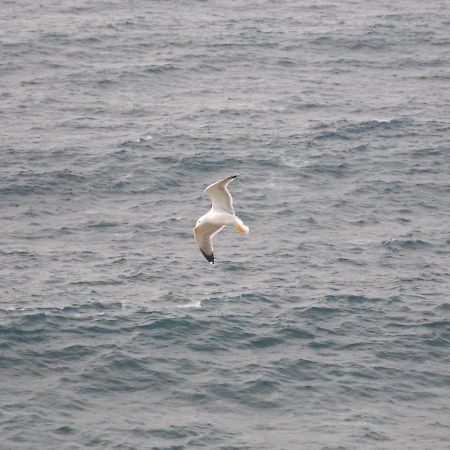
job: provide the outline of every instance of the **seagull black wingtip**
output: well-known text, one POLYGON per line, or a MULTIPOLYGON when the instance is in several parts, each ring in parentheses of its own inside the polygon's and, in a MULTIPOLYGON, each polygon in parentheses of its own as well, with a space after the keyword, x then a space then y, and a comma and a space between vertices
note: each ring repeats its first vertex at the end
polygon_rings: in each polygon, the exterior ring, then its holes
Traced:
POLYGON ((213 265, 215 264, 214 255, 215 254, 211 254, 209 255, 202 250, 200 249, 201 252, 207 261, 211 263, 213 265))

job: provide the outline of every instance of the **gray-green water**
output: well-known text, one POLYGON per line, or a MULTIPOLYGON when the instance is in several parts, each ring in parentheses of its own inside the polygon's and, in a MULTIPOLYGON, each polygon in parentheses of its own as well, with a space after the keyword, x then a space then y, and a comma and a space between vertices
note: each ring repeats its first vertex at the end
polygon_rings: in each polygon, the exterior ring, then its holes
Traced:
POLYGON ((447 449, 450 441, 450 301, 449 296, 450 224, 450 37, 449 5, 442 1, 357 2, 347 1, 92 1, 34 2, 0 1, 0 101, 0 449, 25 449, 447 449), (194 244, 191 227, 210 206, 203 187, 234 172, 243 174, 232 186, 237 214, 251 227, 247 238, 227 229, 215 238, 216 268, 208 265, 194 244))

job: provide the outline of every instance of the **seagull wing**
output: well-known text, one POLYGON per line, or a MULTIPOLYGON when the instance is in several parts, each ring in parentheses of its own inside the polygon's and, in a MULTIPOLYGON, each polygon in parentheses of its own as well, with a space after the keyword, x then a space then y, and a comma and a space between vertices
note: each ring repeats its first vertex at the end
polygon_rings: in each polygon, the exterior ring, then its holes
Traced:
POLYGON ((225 211, 229 213, 234 215, 233 201, 230 193, 227 187, 229 183, 239 176, 235 175, 226 178, 208 186, 204 191, 209 195, 212 201, 212 209, 215 211, 225 211))
POLYGON ((195 240, 201 252, 207 261, 214 264, 214 259, 212 238, 224 227, 222 225, 204 224, 195 228, 194 234, 195 240))

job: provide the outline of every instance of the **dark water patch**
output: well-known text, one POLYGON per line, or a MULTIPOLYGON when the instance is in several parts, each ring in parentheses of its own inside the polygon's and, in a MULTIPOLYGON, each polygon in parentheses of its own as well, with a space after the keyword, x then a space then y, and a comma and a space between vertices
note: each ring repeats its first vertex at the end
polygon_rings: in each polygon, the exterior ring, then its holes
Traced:
POLYGON ((92 287, 98 286, 119 285, 123 284, 124 282, 123 280, 117 279, 109 279, 105 280, 100 280, 74 281, 69 283, 70 285, 77 286, 94 286, 92 287))
POLYGON ((106 302, 94 301, 89 302, 71 305, 65 306, 61 308, 53 308, 47 311, 53 314, 58 314, 59 312, 66 313, 86 313, 90 311, 104 312, 107 311, 122 311, 124 305, 120 302, 116 301, 106 302))
MULTIPOLYGON (((223 323, 218 327, 217 323, 211 331, 207 331, 196 338, 193 342, 189 344, 190 348, 196 351, 203 351, 207 352, 220 351, 232 351, 236 346, 241 347, 245 345, 244 343, 255 337, 255 333, 252 332, 243 328, 247 322, 238 317, 234 318, 230 317, 222 317, 223 323)), ((211 328, 213 322, 211 322, 208 328, 211 328)))
POLYGON ((55 429, 54 432, 55 433, 63 435, 69 435, 77 433, 77 431, 76 429, 66 425, 64 426, 62 426, 55 429))
POLYGON ((427 346, 433 347, 447 349, 450 347, 450 328, 449 326, 447 336, 437 336, 433 338, 427 339, 424 340, 424 344, 429 345, 427 346))
MULTIPOLYGON (((190 427, 184 426, 171 425, 167 428, 156 428, 145 430, 145 434, 148 434, 154 437, 170 440, 176 439, 180 439, 198 435, 190 427)), ((163 449, 185 450, 185 446, 172 446, 168 447, 152 447, 152 449, 163 449)))
POLYGON ((225 265, 224 264, 223 270, 226 272, 238 272, 245 271, 248 269, 247 268, 246 264, 242 263, 233 262, 233 263, 230 262, 225 265))
MULTIPOLYGON (((439 167, 433 168, 425 167, 421 167, 421 166, 416 164, 415 167, 413 167, 409 169, 405 172, 407 175, 412 175, 433 174, 440 174, 441 172, 440 168, 439 167)), ((423 186, 425 187, 423 184, 419 184, 416 186, 423 186)), ((427 185, 429 186, 425 186, 428 187, 431 185, 427 185)))
POLYGON ((110 367, 99 369, 86 369, 80 378, 85 382, 84 387, 80 389, 80 393, 95 395, 111 395, 115 393, 127 393, 144 391, 157 391, 161 389, 166 389, 179 383, 179 379, 166 372, 148 370, 138 371, 115 371, 110 367))
POLYGON ((413 351, 409 351, 405 349, 406 350, 398 351, 393 350, 391 351, 388 350, 384 351, 379 351, 374 354, 379 359, 391 361, 408 361, 421 362, 425 362, 427 358, 417 355, 413 351))
POLYGON ((327 371, 336 366, 300 358, 298 359, 279 360, 275 369, 274 369, 280 379, 286 382, 294 382, 304 386, 321 379, 327 378, 328 376, 327 371))
POLYGON ((292 209, 282 209, 277 211, 277 216, 282 217, 286 217, 290 216, 295 213, 296 213, 296 211, 292 209))
MULTIPOLYGON (((151 322, 138 325, 135 328, 140 331, 140 336, 139 341, 142 342, 148 339, 157 342, 161 345, 167 347, 176 344, 188 345, 200 351, 202 351, 205 346, 204 342, 209 340, 200 335, 212 325, 208 321, 204 322, 194 318, 179 318, 175 317, 169 318, 164 318, 159 318, 151 322)), ((222 346, 220 342, 216 345, 213 339, 209 342, 212 346, 211 350, 220 350, 222 346)))
POLYGON ((102 220, 99 222, 92 221, 88 222, 87 226, 91 228, 107 228, 116 227, 120 224, 115 222, 110 222, 102 220))
POLYGON ((229 343, 228 341, 223 342, 217 338, 212 337, 208 339, 200 338, 195 341, 189 344, 190 349, 196 352, 203 352, 206 354, 220 352, 225 352, 230 350, 229 343))
POLYGON ((200 328, 200 324, 197 320, 189 316, 185 318, 179 318, 175 317, 169 318, 160 318, 150 323, 138 326, 138 328, 148 330, 175 330, 184 331, 184 332, 200 328))
POLYGON ((117 84, 117 80, 112 79, 108 78, 102 78, 104 79, 97 80, 95 83, 96 86, 100 88, 107 88, 111 86, 113 86, 117 84))
POLYGON ((328 295, 324 297, 327 302, 333 302, 355 304, 369 303, 380 302, 384 299, 377 298, 373 298, 367 297, 363 295, 349 294, 337 294, 333 295, 328 295))
POLYGON ((177 164, 179 161, 179 157, 171 156, 156 156, 158 157, 154 157, 153 160, 159 163, 165 164, 168 165, 177 164))
POLYGON ((49 331, 43 327, 38 327, 26 329, 21 325, 10 325, 6 326, 0 326, 0 336, 3 336, 7 340, 3 343, 6 348, 9 348, 18 344, 23 343, 40 343, 45 342, 49 335, 49 331))
POLYGON ((436 320, 428 322, 425 322, 417 324, 417 326, 434 329, 441 329, 448 330, 450 333, 450 319, 445 319, 443 320, 436 320))
POLYGON ((334 347, 334 343, 331 341, 324 340, 320 341, 316 341, 318 340, 308 343, 308 347, 312 348, 313 349, 329 349, 334 347))
POLYGON ((92 355, 96 353, 95 347, 85 345, 76 344, 61 348, 58 350, 45 350, 37 354, 38 357, 49 361, 53 360, 58 362, 58 364, 61 362, 79 361, 81 359, 92 355))
POLYGON ((264 337, 260 337, 256 339, 254 339, 249 342, 249 346, 255 348, 263 348, 270 347, 282 344, 283 343, 283 339, 275 337, 270 336, 266 336, 264 337))
POLYGON ((363 434, 363 438, 369 440, 373 441, 380 442, 392 441, 392 439, 390 438, 385 434, 371 430, 367 431, 363 434))
POLYGON ((164 64, 154 64, 150 65, 145 68, 145 72, 153 74, 164 75, 170 72, 172 72, 180 70, 180 69, 181 68, 174 64, 168 63, 164 64))
POLYGON ((247 394, 258 395, 270 395, 279 390, 280 386, 279 382, 271 379, 263 378, 246 382, 244 387, 243 392, 247 394))
POLYGON ((112 361, 111 367, 120 371, 130 371, 134 373, 144 370, 146 366, 145 361, 141 361, 137 359, 129 357, 117 357, 112 361))
POLYGON ((318 319, 327 319, 332 316, 336 316, 341 314, 345 314, 347 312, 345 309, 322 306, 313 306, 299 311, 295 314, 300 318, 305 317, 303 318, 318 319))
POLYGON ((365 261, 348 258, 339 257, 336 261, 337 263, 348 264, 354 266, 360 267, 363 266, 367 266, 367 264, 365 261))
POLYGON ((195 72, 203 72, 201 73, 208 72, 212 73, 216 72, 220 72, 222 69, 217 65, 209 64, 201 63, 203 64, 198 64, 192 65, 189 69, 190 71, 195 72))
POLYGON ((282 335, 285 339, 313 339, 314 335, 311 333, 301 329, 294 327, 286 327, 281 329, 278 333, 282 335))
POLYGON ((56 176, 58 178, 82 183, 86 181, 86 177, 82 175, 74 173, 70 170, 68 169, 62 169, 64 170, 59 170, 52 173, 50 175, 56 176))
POLYGON ((397 252, 403 249, 408 250, 419 250, 426 249, 432 247, 432 244, 422 240, 418 239, 414 240, 415 239, 397 239, 393 238, 387 241, 383 241, 383 245, 388 249, 393 252, 397 252))
POLYGON ((0 195, 22 195, 24 196, 34 194, 45 194, 45 189, 36 186, 28 185, 11 184, 5 187, 0 187, 0 195))
POLYGON ((348 172, 349 166, 344 163, 334 165, 330 164, 311 164, 307 165, 304 169, 306 173, 312 173, 318 175, 326 175, 324 176, 330 175, 339 178, 346 176, 348 172))
POLYGON ((234 300, 238 301, 239 303, 242 301, 246 303, 248 302, 265 303, 273 303, 273 301, 268 295, 256 292, 246 292, 234 297, 234 300))
POLYGON ((379 120, 363 121, 353 125, 349 125, 346 129, 348 132, 355 133, 365 132, 377 129, 390 130, 397 130, 401 128, 413 126, 415 124, 413 120, 405 117, 406 118, 379 120))
POLYGON ((313 138, 316 140, 349 140, 352 138, 344 132, 339 130, 327 130, 319 133, 313 138))
MULTIPOLYGON (((381 131, 383 137, 395 137, 394 132, 398 134, 399 130, 408 129, 413 129, 414 123, 410 118, 401 118, 397 119, 361 121, 361 122, 340 121, 334 124, 321 123, 313 127, 313 130, 324 130, 318 132, 313 139, 322 140, 332 140, 337 139, 346 140, 355 139, 364 134, 370 134, 376 132, 380 134, 381 131)), ((409 133, 413 135, 414 131, 410 130, 409 133)))
POLYGON ((125 331, 127 327, 123 328, 119 326, 121 322, 118 318, 118 320, 113 320, 106 322, 95 322, 88 325, 82 325, 80 324, 69 331, 75 335, 81 336, 92 337, 98 334, 98 337, 106 335, 118 335, 125 331))
POLYGON ((50 193, 70 193, 72 188, 82 185, 87 182, 87 178, 82 175, 76 174, 67 169, 55 171, 38 173, 29 171, 22 171, 16 175, 16 179, 26 179, 24 183, 14 182, 0 187, 0 194, 9 195, 32 195, 30 194, 47 195, 50 193))

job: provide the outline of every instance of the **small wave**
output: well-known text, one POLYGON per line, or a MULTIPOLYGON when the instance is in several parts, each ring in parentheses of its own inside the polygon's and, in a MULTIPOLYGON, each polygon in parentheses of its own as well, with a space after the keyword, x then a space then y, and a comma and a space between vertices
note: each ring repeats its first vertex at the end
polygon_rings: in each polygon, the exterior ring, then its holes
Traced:
MULTIPOLYGON (((336 262, 339 263, 346 264, 354 266, 367 266, 367 262, 361 260, 357 260, 349 258, 340 257, 336 259, 336 262)), ((364 225, 365 223, 364 221, 360 221, 358 222, 351 222, 354 224, 360 225, 364 225)))
POLYGON ((166 317, 157 319, 147 324, 140 325, 136 328, 148 330, 165 330, 170 331, 175 330, 179 333, 184 333, 200 329, 201 327, 199 322, 193 319, 187 318, 166 317))
POLYGON ((90 301, 92 302, 81 303, 72 305, 64 306, 61 308, 54 308, 49 310, 49 313, 70 312, 78 313, 90 311, 122 310, 124 306, 122 302, 114 301, 110 302, 90 301))
POLYGON ((382 299, 378 298, 373 298, 367 297, 363 295, 349 294, 350 295, 343 294, 339 294, 341 295, 327 295, 325 298, 326 301, 331 302, 357 303, 376 302, 382 301, 382 299))
POLYGON ((278 383, 274 382, 269 384, 259 381, 250 381, 245 388, 240 388, 230 383, 210 383, 208 387, 211 394, 220 399, 230 399, 239 404, 244 404, 253 408, 262 409, 272 409, 281 406, 280 403, 272 399, 261 392, 254 392, 264 387, 271 390, 277 389, 278 383))
POLYGON ((338 178, 345 176, 349 168, 347 164, 342 163, 340 164, 311 164, 306 167, 306 172, 314 172, 312 173, 331 175, 338 178))
POLYGON ((140 148, 152 148, 148 145, 154 139, 153 136, 149 135, 145 135, 143 136, 139 136, 135 138, 131 139, 125 141, 120 144, 121 147, 140 148), (138 146, 135 144, 148 144, 145 146, 138 146))
POLYGON ((249 394, 253 394, 266 395, 271 394, 278 390, 280 386, 280 382, 273 379, 260 378, 258 379, 249 381, 245 383, 245 387, 243 391, 249 394))
POLYGON ((442 149, 433 147, 425 147, 427 148, 416 149, 411 152, 411 156, 415 158, 427 158, 431 156, 441 156, 443 153, 442 149))
POLYGON ((94 222, 90 222, 87 226, 91 228, 106 228, 115 227, 119 225, 119 224, 115 222, 111 222, 105 221, 101 220, 103 221, 92 223, 94 222))
POLYGON ((440 305, 435 308, 439 310, 439 311, 450 312, 450 303, 444 303, 440 305))
POLYGON ((301 329, 294 327, 285 327, 278 332, 282 335, 286 338, 299 339, 313 339, 315 336, 311 333, 301 329))
POLYGON ((383 241, 383 245, 390 250, 394 252, 398 251, 401 249, 414 250, 418 250, 428 248, 433 246, 429 243, 418 239, 416 240, 399 240, 394 238, 386 241, 383 241))
POLYGON ((246 270, 246 266, 244 263, 240 263, 235 261, 228 263, 227 264, 223 266, 223 270, 227 272, 239 272, 244 271, 246 270))
POLYGON ((179 162, 179 158, 174 156, 166 155, 168 156, 155 156, 153 159, 154 161, 165 164, 171 165, 179 162))
POLYGON ((172 64, 161 64, 159 65, 156 64, 148 66, 145 70, 147 72, 157 74, 163 74, 169 72, 175 71, 180 69, 178 67, 172 64))
POLYGON ((264 337, 260 337, 256 339, 251 340, 249 344, 250 347, 260 348, 264 348, 274 346, 283 343, 283 340, 279 338, 272 336, 266 336, 264 337))
POLYGON ((201 308, 202 304, 202 301, 200 300, 197 300, 184 304, 177 305, 178 308, 186 309, 193 308, 201 308))
POLYGON ((5 187, 0 187, 0 195, 19 195, 24 196, 32 194, 43 194, 47 191, 43 187, 39 187, 31 185, 24 185, 12 184, 5 187))
POLYGON ((396 118, 392 119, 380 120, 372 120, 357 122, 340 121, 335 123, 334 126, 332 124, 322 123, 317 124, 312 128, 317 130, 324 129, 315 135, 314 139, 321 140, 341 139, 346 140, 358 138, 360 134, 376 131, 395 131, 397 136, 399 130, 405 128, 410 128, 414 123, 410 118, 396 118))
POLYGON ((390 40, 379 37, 372 36, 368 39, 363 38, 356 36, 323 35, 316 36, 315 35, 312 40, 312 44, 318 46, 334 47, 337 49, 347 49, 353 51, 366 51, 370 50, 375 51, 385 50, 393 45, 390 40))
POLYGON ((309 161, 305 160, 296 161, 293 157, 283 156, 282 155, 281 160, 284 166, 291 168, 301 168, 307 166, 309 163, 309 161))
POLYGON ((426 322, 418 324, 418 326, 434 329, 440 329, 449 330, 450 324, 450 320, 436 320, 434 321, 426 322))
POLYGON ((153 140, 153 136, 149 135, 145 135, 145 136, 140 137, 136 140, 139 142, 148 142, 152 140, 153 140))
POLYGON ((79 286, 85 285, 86 286, 98 286, 115 285, 119 285, 124 283, 124 281, 117 279, 110 279, 100 280, 96 279, 98 280, 84 280, 76 281, 69 283, 70 285, 79 286))
POLYGON ((343 309, 339 308, 328 307, 322 306, 312 306, 296 314, 302 317, 309 317, 321 319, 327 317, 334 315, 341 314, 345 312, 343 309))
POLYGON ((243 165, 243 161, 240 159, 232 157, 223 158, 219 157, 216 153, 213 154, 209 153, 203 152, 196 155, 182 158, 179 164, 186 169, 195 169, 195 171, 201 171, 211 169, 217 169, 218 166, 223 170, 229 168, 233 169, 236 167, 240 167, 243 165))

